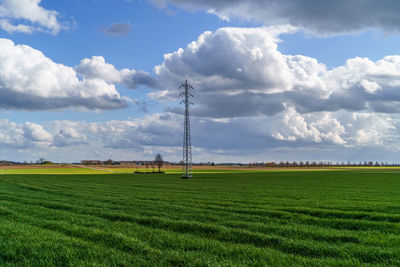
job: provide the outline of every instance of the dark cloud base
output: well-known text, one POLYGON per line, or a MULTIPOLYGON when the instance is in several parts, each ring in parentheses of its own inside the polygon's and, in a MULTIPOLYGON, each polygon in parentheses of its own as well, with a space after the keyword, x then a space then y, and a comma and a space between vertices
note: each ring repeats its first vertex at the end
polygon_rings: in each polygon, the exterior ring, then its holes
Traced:
POLYGON ((24 93, 17 92, 9 90, 0 89, 0 94, 3 96, 0 100, 0 108, 7 109, 27 110, 32 111, 51 110, 55 110, 69 108, 85 108, 89 110, 112 110, 124 108, 128 106, 125 100, 106 96, 101 96, 89 98, 75 97, 42 97, 24 93))

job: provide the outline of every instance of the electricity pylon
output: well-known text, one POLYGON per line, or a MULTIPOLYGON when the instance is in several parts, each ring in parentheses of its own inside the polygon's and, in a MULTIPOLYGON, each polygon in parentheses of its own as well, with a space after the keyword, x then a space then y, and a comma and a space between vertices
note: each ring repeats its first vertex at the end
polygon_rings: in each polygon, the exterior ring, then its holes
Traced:
POLYGON ((184 129, 183 152, 183 161, 182 174, 182 178, 186 179, 188 178, 192 178, 192 159, 191 140, 190 119, 189 106, 194 104, 188 99, 194 96, 188 91, 194 89, 185 79, 185 83, 180 85, 179 89, 184 89, 179 96, 183 96, 183 100, 179 103, 185 103, 184 125, 184 129))

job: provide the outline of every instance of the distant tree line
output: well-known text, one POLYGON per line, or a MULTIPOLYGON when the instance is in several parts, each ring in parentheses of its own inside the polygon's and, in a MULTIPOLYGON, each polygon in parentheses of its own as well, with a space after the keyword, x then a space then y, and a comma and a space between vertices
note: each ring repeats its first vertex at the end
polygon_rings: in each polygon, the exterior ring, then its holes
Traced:
POLYGON ((349 162, 344 162, 314 161, 295 161, 291 162, 287 161, 280 161, 278 162, 251 162, 247 165, 250 167, 271 167, 269 168, 296 167, 300 168, 303 167, 307 168, 316 167, 373 167, 371 166, 378 167, 391 167, 400 166, 400 163, 393 163, 373 161, 353 162, 347 161, 349 162))

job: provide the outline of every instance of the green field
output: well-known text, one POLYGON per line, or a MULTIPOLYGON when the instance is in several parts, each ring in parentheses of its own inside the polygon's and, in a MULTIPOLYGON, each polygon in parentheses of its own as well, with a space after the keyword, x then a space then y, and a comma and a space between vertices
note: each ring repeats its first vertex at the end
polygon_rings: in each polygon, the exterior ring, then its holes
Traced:
POLYGON ((66 169, 63 175, 48 170, 39 170, 16 174, 0 175, 0 266, 156 266, 198 265, 203 266, 297 266, 400 265, 400 170, 370 168, 363 170, 310 171, 206 172, 197 173, 195 179, 181 180, 177 174, 141 175, 109 173, 105 175, 87 171, 92 174, 75 174, 86 169, 66 169))

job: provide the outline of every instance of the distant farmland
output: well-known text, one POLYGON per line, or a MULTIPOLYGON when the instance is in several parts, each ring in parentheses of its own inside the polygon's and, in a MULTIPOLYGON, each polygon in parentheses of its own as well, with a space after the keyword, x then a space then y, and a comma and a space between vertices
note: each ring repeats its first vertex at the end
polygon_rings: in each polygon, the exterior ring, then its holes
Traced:
POLYGON ((294 266, 379 265, 400 265, 400 169, 375 168, 323 171, 243 171, 203 170, 195 175, 195 179, 183 180, 175 173, 159 175, 143 175, 108 173, 94 170, 69 168, 57 171, 47 169, 29 170, 8 170, 8 175, 0 175, 0 266, 92 266, 173 265, 225 266, 240 265, 273 266, 290 265, 294 266))

